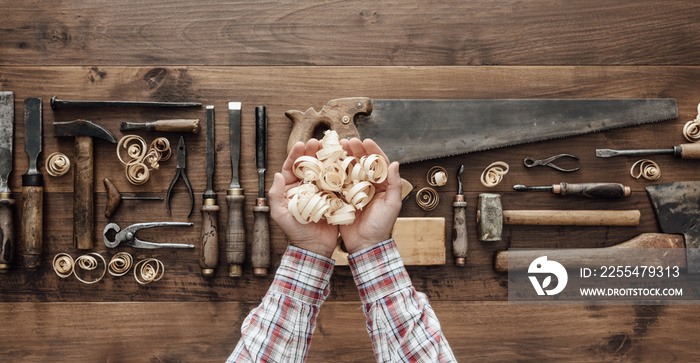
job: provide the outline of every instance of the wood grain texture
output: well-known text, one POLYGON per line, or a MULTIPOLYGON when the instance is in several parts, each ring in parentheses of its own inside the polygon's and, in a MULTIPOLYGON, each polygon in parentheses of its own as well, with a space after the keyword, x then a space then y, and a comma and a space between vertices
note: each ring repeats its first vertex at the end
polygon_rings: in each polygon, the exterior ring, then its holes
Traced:
POLYGON ((100 0, 87 3, 75 0, 22 2, 3 0, 0 4, 5 14, 0 31, 0 64, 9 65, 214 65, 502 65, 695 65, 700 55, 700 29, 696 21, 699 8, 697 3, 679 0, 659 2, 654 0, 624 1, 606 1, 586 0, 571 2, 553 0, 521 1, 516 0, 474 1, 405 0, 340 2, 307 0, 278 2, 269 0, 252 2, 207 0, 195 3, 181 1, 167 2, 146 1, 137 3, 100 0))

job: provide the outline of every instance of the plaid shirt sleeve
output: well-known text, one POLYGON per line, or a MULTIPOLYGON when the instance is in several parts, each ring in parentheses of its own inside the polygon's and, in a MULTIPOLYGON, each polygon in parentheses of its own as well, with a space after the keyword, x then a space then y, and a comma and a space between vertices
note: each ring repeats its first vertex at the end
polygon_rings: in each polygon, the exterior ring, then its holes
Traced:
POLYGON ((393 239, 389 239, 376 245, 348 256, 350 266, 363 303, 363 309, 366 316, 366 328, 372 340, 375 356, 378 362, 457 362, 451 349, 441 330, 440 324, 425 294, 415 291, 393 239))
POLYGON ((334 260, 290 245, 286 251, 270 288, 259 306, 252 310, 241 325, 242 337, 226 362, 305 362, 320 307, 329 294, 329 282, 334 266, 334 260))

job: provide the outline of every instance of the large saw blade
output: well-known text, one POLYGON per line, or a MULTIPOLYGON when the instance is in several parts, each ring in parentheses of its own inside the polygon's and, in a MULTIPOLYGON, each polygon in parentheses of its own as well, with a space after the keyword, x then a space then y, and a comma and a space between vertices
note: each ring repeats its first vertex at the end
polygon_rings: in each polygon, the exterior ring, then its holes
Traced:
POLYGON ((459 100, 373 100, 371 114, 356 116, 355 123, 361 138, 371 138, 381 147, 390 160, 405 163, 550 139, 558 138, 671 119, 678 117, 678 110, 674 99, 491 99, 459 100))

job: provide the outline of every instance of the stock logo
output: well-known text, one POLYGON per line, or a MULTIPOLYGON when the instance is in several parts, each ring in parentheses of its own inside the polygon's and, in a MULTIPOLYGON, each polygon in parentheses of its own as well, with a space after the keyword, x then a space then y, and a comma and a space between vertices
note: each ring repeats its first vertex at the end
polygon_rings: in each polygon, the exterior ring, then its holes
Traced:
POLYGON ((528 275, 529 278, 538 295, 555 295, 561 292, 566 287, 568 280, 568 275, 564 266, 557 262, 552 260, 547 260, 547 256, 542 256, 535 259, 530 265, 528 269, 528 274, 548 274, 540 284, 536 276, 528 275), (547 289, 552 281, 552 275, 556 276, 558 281, 555 288, 547 289))

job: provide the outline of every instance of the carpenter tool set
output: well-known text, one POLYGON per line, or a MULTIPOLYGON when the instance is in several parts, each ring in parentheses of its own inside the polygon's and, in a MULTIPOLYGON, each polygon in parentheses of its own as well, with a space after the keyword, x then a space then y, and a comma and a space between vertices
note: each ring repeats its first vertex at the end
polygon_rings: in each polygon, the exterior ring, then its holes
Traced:
MULTIPOLYGON (((328 129, 318 159, 306 155, 295 162, 301 187, 288 191, 290 213, 303 222, 344 224, 354 221, 354 212, 371 202, 375 185, 386 179, 386 160, 371 155, 363 160, 345 156, 338 140, 345 138, 372 138, 392 161, 407 163, 678 118, 675 99, 599 99, 385 100, 356 97, 330 100, 321 110, 291 111, 284 113, 292 122, 287 151, 297 142, 307 142, 320 127, 328 129), (303 191, 308 179, 324 188, 319 197, 303 191), (332 177, 318 177, 332 168, 332 177)), ((181 179, 187 188, 190 204, 188 219, 194 208, 194 192, 186 171, 187 148, 181 135, 173 153, 167 138, 157 138, 149 145, 141 136, 120 140, 104 125, 81 119, 53 123, 53 136, 74 138, 74 156, 55 153, 46 158, 45 169, 50 176, 61 176, 74 165, 73 246, 79 250, 92 250, 94 238, 94 178, 93 149, 115 144, 130 156, 119 159, 124 163, 129 181, 135 185, 146 183, 149 173, 174 154, 176 170, 165 196, 166 213, 172 213, 170 202, 176 182, 181 179)), ((229 277, 243 277, 248 254, 253 276, 267 276, 270 266, 270 233, 265 181, 267 165, 267 114, 265 106, 255 107, 255 156, 259 187, 252 208, 254 224, 248 236, 245 229, 246 200, 239 176, 241 148, 241 102, 228 102, 228 120, 231 180, 225 195, 228 216, 223 242, 229 277)), ((202 200, 199 244, 148 242, 136 238, 139 229, 159 227, 192 227, 192 222, 138 222, 122 228, 116 223, 108 223, 103 230, 103 241, 107 247, 198 249, 201 274, 206 277, 215 276, 219 258, 219 207, 214 183, 216 144, 214 106, 205 106, 204 138, 206 186, 202 200)), ((484 193, 479 196, 476 217, 479 241, 501 241, 504 224, 618 226, 637 226, 641 213, 637 210, 503 210, 500 194, 484 193)), ((39 170, 42 147, 42 98, 27 98, 24 102, 24 139, 29 168, 22 178, 22 225, 19 232, 25 269, 34 270, 40 265, 42 248, 43 176, 39 170)), ((15 104, 13 92, 0 90, 0 272, 9 271, 16 248, 13 221, 15 203, 7 182, 12 169, 15 104)), ((662 223, 673 218, 697 218, 700 184, 687 186, 655 186, 647 188, 665 233, 685 233, 686 240, 653 239, 662 243, 700 248, 696 232, 677 229, 678 223, 662 223), (670 216, 662 206, 680 198, 694 201, 694 215, 670 216)), ((631 188, 617 183, 562 183, 542 186, 514 185, 516 191, 544 191, 559 195, 601 199, 620 199, 630 196, 631 188)), ((457 266, 468 265, 467 199, 464 190, 464 164, 453 174, 458 188, 453 203, 452 255, 457 266)), ((102 261, 111 275, 119 276, 132 266, 133 258, 126 252, 117 253, 109 262, 93 251, 74 260, 65 252, 54 257, 54 270, 63 279, 72 273, 83 282, 74 266, 92 266, 102 261)), ((50 109, 110 107, 202 108, 198 102, 165 102, 65 100, 51 97, 50 109)), ((142 123, 122 122, 119 131, 169 132, 199 134, 199 119, 169 119, 142 123)), ((435 189, 447 185, 452 172, 436 165, 427 172, 427 186, 416 192, 415 202, 429 214, 439 204, 439 194, 435 189)), ((700 144, 691 143, 658 150, 596 150, 596 157, 627 155, 673 155, 680 158, 700 158, 700 144)), ((567 173, 579 171, 578 156, 561 154, 540 159, 524 158, 524 167, 546 166, 567 173)), ((164 200, 160 197, 124 196, 108 178, 103 179, 107 198, 105 218, 112 218, 122 200, 147 199, 164 200)), ((164 264, 156 259, 144 259, 134 266, 138 283, 157 281, 163 274, 164 264)), ((402 233, 421 223, 421 218, 442 228, 414 232, 440 235, 438 244, 445 243, 444 218, 430 217, 397 220, 402 233)), ((480 180, 487 189, 500 183, 511 168, 506 162, 497 161, 485 168, 480 180)), ((660 175, 659 165, 643 162, 636 177, 660 175)), ((507 269, 507 252, 498 253, 495 270, 507 269)), ((688 251, 688 264, 696 271, 700 254, 688 251)), ((626 242, 627 247, 635 247, 652 238, 648 236, 626 242)), ((402 197, 407 197, 414 187, 403 179, 402 197)), ((692 142, 691 135, 698 125, 685 125, 686 138, 692 142)), ((444 261, 444 247, 440 255, 429 263, 444 261)), ((431 238, 416 238, 417 244, 431 238)), ((401 252, 403 241, 396 240, 401 252)), ((86 283, 98 282, 103 275, 86 283)))

